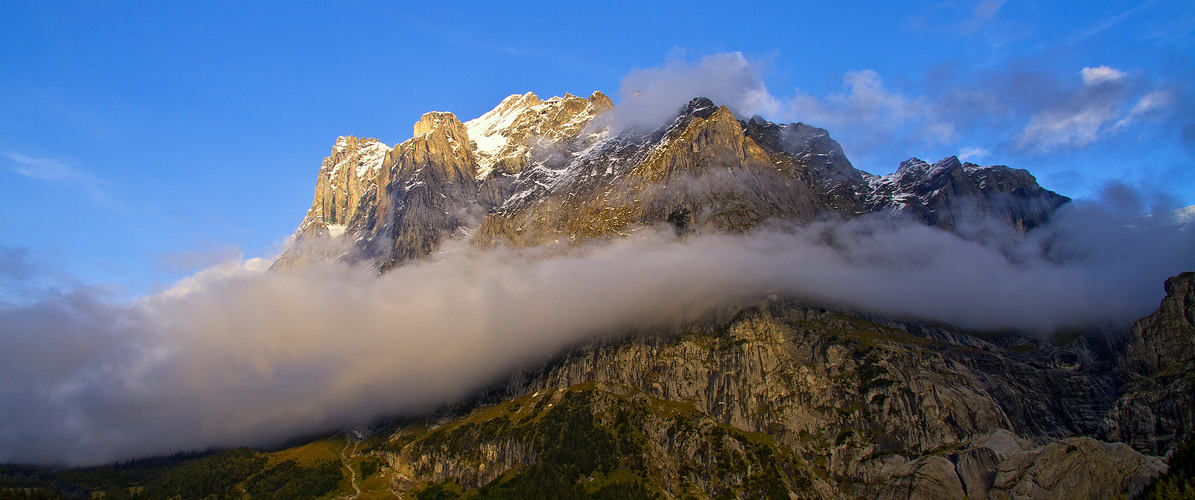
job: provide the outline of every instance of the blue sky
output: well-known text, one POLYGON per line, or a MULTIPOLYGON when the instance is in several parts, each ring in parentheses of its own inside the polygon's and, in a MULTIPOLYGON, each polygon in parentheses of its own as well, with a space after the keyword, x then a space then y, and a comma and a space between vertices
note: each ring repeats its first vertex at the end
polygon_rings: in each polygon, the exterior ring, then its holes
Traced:
POLYGON ((410 137, 412 125, 424 111, 444 110, 470 120, 510 94, 532 91, 543 97, 600 90, 621 101, 620 91, 650 81, 716 80, 721 76, 762 98, 735 111, 826 127, 859 168, 882 175, 914 155, 931 161, 955 153, 981 164, 1003 164, 1031 170, 1046 187, 1076 198, 1117 198, 1127 210, 1145 211, 1195 205, 1195 7, 1190 2, 1042 2, 776 3, 622 2, 580 7, 551 2, 503 6, 451 2, 326 4, 294 2, 245 6, 238 3, 48 3, 0 1, 0 27, 0 300, 15 300, 42 290, 80 285, 109 286, 116 297, 150 293, 207 266, 237 255, 267 257, 277 253, 309 207, 320 162, 339 135, 371 136, 393 145, 410 137))

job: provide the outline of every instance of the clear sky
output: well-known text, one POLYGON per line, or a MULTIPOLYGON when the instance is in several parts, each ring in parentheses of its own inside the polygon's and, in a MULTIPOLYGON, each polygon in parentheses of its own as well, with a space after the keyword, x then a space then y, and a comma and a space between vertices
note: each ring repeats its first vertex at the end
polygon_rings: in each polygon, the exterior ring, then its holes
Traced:
POLYGON ((909 156, 935 160, 954 153, 976 163, 1028 168, 1048 188, 1079 199, 1110 198, 1145 211, 1195 205, 1195 4, 1184 0, 1144 2, 619 2, 575 7, 566 2, 509 4, 440 2, 402 3, 224 3, 0 2, 0 300, 14 300, 40 289, 80 284, 111 286, 115 297, 146 294, 233 255, 270 257, 279 251, 311 203, 317 170, 339 134, 376 137, 392 145, 410 137, 412 124, 427 110, 453 111, 464 121, 479 116, 510 94, 532 91, 543 97, 601 90, 620 102, 619 89, 660 73, 692 77, 732 70, 763 97, 749 110, 777 121, 800 121, 827 128, 859 169, 886 174, 909 156))

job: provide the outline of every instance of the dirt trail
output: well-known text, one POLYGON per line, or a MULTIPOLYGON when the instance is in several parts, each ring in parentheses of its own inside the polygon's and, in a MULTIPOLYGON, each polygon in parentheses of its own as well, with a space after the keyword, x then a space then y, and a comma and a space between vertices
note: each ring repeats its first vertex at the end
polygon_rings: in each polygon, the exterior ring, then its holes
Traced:
POLYGON ((360 497, 362 493, 361 489, 358 485, 357 472, 351 465, 345 453, 351 444, 355 453, 358 443, 354 442, 349 434, 345 433, 346 442, 344 447, 340 451, 340 459, 342 463, 350 472, 351 476, 350 480, 352 486, 355 491, 355 494, 351 496, 343 496, 339 498, 352 499, 356 499, 360 497))

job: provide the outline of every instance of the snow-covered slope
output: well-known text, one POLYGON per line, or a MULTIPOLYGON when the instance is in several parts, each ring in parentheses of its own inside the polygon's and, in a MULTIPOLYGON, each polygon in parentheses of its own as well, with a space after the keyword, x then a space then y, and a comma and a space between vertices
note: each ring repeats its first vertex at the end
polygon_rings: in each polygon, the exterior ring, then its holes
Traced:
POLYGON ((530 149, 538 144, 550 145, 575 140, 583 127, 599 114, 612 108, 612 101, 602 93, 596 92, 586 99, 568 94, 542 101, 531 92, 521 95, 513 95, 505 99, 494 109, 473 120, 465 122, 466 129, 475 146, 474 150, 478 157, 478 180, 484 180, 496 167, 503 173, 516 174, 526 165, 526 157, 530 149))

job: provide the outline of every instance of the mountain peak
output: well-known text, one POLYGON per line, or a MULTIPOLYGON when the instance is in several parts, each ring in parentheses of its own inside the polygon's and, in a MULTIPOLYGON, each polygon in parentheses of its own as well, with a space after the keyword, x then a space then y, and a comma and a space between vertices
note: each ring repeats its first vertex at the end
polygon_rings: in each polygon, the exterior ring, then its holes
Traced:
POLYGON ((950 156, 940 160, 932 165, 930 169, 930 176, 936 175, 956 169, 961 169, 963 166, 957 156, 950 156))
POLYGON ((484 179, 494 172, 515 176, 527 166, 529 153, 533 145, 546 141, 550 143, 568 142, 577 138, 583 128, 597 115, 612 108, 613 102, 601 92, 595 92, 587 99, 566 93, 564 97, 553 97, 543 101, 531 92, 521 95, 513 95, 503 100, 497 107, 477 118, 464 123, 478 158, 478 179, 484 179))
POLYGON ((613 101, 603 93, 599 91, 594 91, 587 99, 598 113, 608 111, 614 108, 613 101))
POLYGON ((459 131, 463 135, 467 136, 462 123, 452 112, 446 112, 434 111, 423 114, 420 120, 414 125, 413 130, 414 137, 429 133, 443 127, 447 127, 455 132, 459 131))
POLYGON ((907 176, 922 176, 929 171, 931 167, 930 164, 918 158, 911 158, 901 162, 893 175, 897 178, 903 178, 907 176))
POLYGON ((681 111, 681 115, 694 116, 707 119, 720 109, 708 97, 694 97, 681 111))

